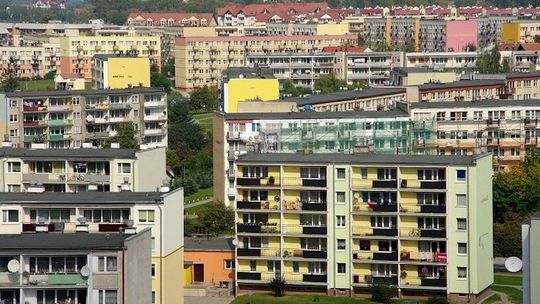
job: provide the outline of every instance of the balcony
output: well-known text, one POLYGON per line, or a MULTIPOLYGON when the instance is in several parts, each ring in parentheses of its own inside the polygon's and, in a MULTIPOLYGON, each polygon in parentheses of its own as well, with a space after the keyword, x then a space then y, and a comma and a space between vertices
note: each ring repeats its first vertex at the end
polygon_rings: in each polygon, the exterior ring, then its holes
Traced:
POLYGON ((48 111, 51 112, 65 112, 72 111, 72 106, 68 104, 64 105, 49 105, 48 107, 48 111))
POLYGON ((167 102, 165 101, 145 101, 144 106, 146 108, 163 108, 167 107, 167 102))
POLYGON ((270 222, 268 223, 237 223, 237 232, 240 233, 280 233, 280 228, 278 224, 279 223, 274 223, 270 222))
POLYGON ((435 228, 431 229, 419 228, 413 228, 409 229, 403 229, 400 231, 400 235, 404 237, 423 238, 446 238, 446 229, 444 228, 435 228))
POLYGON ((90 174, 78 173, 74 173, 72 174, 68 174, 66 180, 69 183, 109 183, 111 179, 109 174, 90 174))
POLYGON ((237 248, 237 256, 240 257, 279 257, 280 255, 280 249, 278 248, 237 248))
POLYGON ((98 232, 118 232, 123 231, 127 228, 127 224, 119 223, 102 223, 104 224, 99 224, 98 228, 98 232))
POLYGON ((111 103, 110 102, 109 107, 111 110, 120 109, 131 109, 131 103, 111 103))
POLYGON ((326 225, 316 226, 301 226, 300 224, 296 225, 288 224, 290 225, 283 225, 283 233, 286 234, 301 234, 322 235, 326 235, 327 233, 327 229, 326 225))
POLYGON ((145 115, 144 117, 144 121, 162 121, 167 120, 167 116, 162 114, 153 114, 149 115, 145 115))
POLYGON ((289 211, 317 211, 326 212, 327 210, 327 206, 326 202, 311 202, 285 201, 284 203, 283 201, 283 206, 284 210, 289 211))
POLYGON ((311 274, 289 273, 284 273, 283 276, 286 281, 292 284, 301 284, 306 283, 310 284, 317 283, 317 285, 326 285, 327 283, 327 275, 326 273, 316 274, 311 274))
POLYGON ((397 188, 397 180, 373 180, 372 185, 373 188, 393 188, 391 189, 397 188))
POLYGON ((23 273, 23 285, 46 286, 57 285, 67 285, 86 286, 88 279, 77 273, 65 273, 43 274, 35 274, 23 273))
POLYGON ((286 258, 300 258, 321 259, 327 259, 327 249, 325 248, 316 249, 294 248, 286 248, 283 252, 283 257, 286 258))
POLYGON ((403 213, 422 213, 441 214, 445 214, 446 212, 446 205, 442 204, 443 205, 430 205, 420 204, 402 203, 404 204, 400 204, 400 212, 403 213))
POLYGON ((352 234, 355 236, 379 236, 392 237, 396 237, 398 236, 397 229, 395 228, 380 228, 365 226, 357 226, 353 225, 353 230, 352 234))
POLYGON ((237 186, 277 186, 280 184, 279 179, 279 178, 280 177, 276 178, 272 176, 270 177, 237 177, 236 180, 237 186))
POLYGON ((63 182, 65 179, 65 174, 47 173, 23 173, 23 182, 26 183, 48 183, 55 182, 53 183, 63 182))
POLYGON ((69 125, 73 122, 71 120, 67 119, 62 119, 58 120, 48 120, 46 125, 54 127, 55 126, 60 126, 69 125))
POLYGON ((426 289, 439 288, 443 289, 447 287, 447 279, 444 277, 438 277, 440 276, 432 277, 422 276, 416 273, 413 275, 408 275, 404 280, 405 285, 402 282, 401 287, 404 288, 419 288, 426 287, 426 289))
POLYGON ((356 260, 363 260, 386 261, 397 261, 398 259, 398 255, 397 251, 395 252, 368 252, 357 251, 353 252, 353 259, 356 260))
POLYGON ((444 263, 448 262, 447 261, 447 252, 439 252, 419 251, 421 250, 415 251, 411 251, 403 250, 400 254, 400 260, 403 262, 409 262, 413 263, 418 262, 444 263))
POLYGON ((411 180, 401 180, 400 184, 401 188, 406 189, 446 189, 446 181, 444 180, 411 180))
POLYGON ((20 273, 18 272, 13 273, 7 272, 0 272, 0 286, 4 287, 11 286, 18 286, 20 283, 19 279, 20 277, 20 273))
POLYGON ((47 223, 43 224, 31 223, 23 223, 22 226, 22 231, 23 233, 44 232, 62 232, 64 231, 65 223, 61 222, 56 222, 58 223, 47 223))
POLYGON ((261 273, 257 272, 237 272, 237 280, 249 280, 260 281, 261 279, 261 273))
POLYGON ((47 106, 23 106, 23 112, 46 112, 48 110, 47 106))
POLYGON ((237 201, 236 206, 237 209, 241 209, 266 210, 272 209, 275 210, 279 210, 279 203, 274 201, 256 202, 258 201, 237 201))
POLYGON ((397 204, 395 203, 386 203, 364 202, 356 202, 358 203, 353 203, 353 212, 386 212, 397 212, 397 204))
POLYGON ((309 179, 297 177, 287 177, 289 178, 284 178, 284 185, 287 186, 293 186, 312 187, 326 187, 327 185, 327 180, 325 179, 309 179))
POLYGON ((47 125, 47 121, 45 120, 31 120, 29 121, 23 121, 23 126, 26 127, 34 127, 45 126, 47 125))
POLYGON ((69 136, 69 135, 58 134, 54 134, 52 135, 48 135, 48 140, 54 141, 57 140, 63 140, 71 138, 69 136))

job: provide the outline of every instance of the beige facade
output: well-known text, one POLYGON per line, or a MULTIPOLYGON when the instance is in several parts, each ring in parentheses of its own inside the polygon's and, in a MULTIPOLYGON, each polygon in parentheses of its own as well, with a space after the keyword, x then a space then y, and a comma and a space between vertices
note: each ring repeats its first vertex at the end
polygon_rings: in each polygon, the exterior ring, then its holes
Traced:
POLYGON ((50 148, 80 148, 84 142, 91 142, 96 146, 101 146, 106 139, 117 134, 118 126, 123 123, 132 123, 134 128, 137 132, 136 141, 149 147, 167 146, 167 110, 166 94, 163 89, 153 88, 135 87, 127 89, 107 90, 83 90, 28 92, 18 92, 7 94, 7 101, 7 136, 12 145, 18 147, 30 147, 31 143, 36 141, 43 142, 50 148))
POLYGON ((24 78, 42 77, 49 72, 61 70, 60 69, 59 44, 47 43, 36 46, 0 46, 0 79, 7 77, 8 70, 12 70, 15 77, 24 78))

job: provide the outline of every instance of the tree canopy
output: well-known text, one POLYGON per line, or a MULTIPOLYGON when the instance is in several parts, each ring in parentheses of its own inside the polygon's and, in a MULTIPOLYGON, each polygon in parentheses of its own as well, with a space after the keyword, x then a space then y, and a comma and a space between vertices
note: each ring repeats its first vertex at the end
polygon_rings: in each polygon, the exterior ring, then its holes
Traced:
POLYGON ((501 60, 501 55, 497 48, 493 47, 489 52, 485 52, 479 55, 476 62, 476 70, 481 74, 493 74, 506 73, 510 72, 510 63, 507 57, 501 60))
POLYGON ((114 137, 110 137, 105 140, 104 148, 110 148, 112 143, 119 143, 121 149, 138 149, 139 145, 136 138, 137 132, 134 128, 133 124, 125 122, 118 125, 117 133, 114 137))

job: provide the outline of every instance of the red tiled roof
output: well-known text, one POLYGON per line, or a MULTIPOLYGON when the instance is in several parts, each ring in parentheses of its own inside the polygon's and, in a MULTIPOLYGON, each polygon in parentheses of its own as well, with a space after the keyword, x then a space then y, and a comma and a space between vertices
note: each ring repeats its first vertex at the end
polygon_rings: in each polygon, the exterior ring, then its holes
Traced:
POLYGON ((521 50, 530 51, 540 51, 540 43, 523 43, 519 45, 519 49, 521 50))
POLYGON ((392 8, 391 13, 389 14, 396 16, 403 16, 416 15, 420 15, 420 10, 418 9, 397 8, 392 8))
POLYGON ((514 43, 502 43, 497 46, 497 47, 499 51, 516 50, 519 45, 514 43))
POLYGON ((155 25, 159 25, 161 19, 167 19, 165 20, 173 19, 175 25, 182 25, 182 20, 186 19, 188 20, 193 17, 199 20, 206 19, 210 23, 214 19, 213 14, 209 13, 180 13, 158 12, 151 13, 145 12, 133 12, 128 15, 128 19, 135 19, 139 17, 143 18, 144 20, 151 19, 155 25))
POLYGON ((487 8, 486 9, 486 15, 491 16, 508 16, 512 15, 512 9, 510 8, 503 8, 489 7, 487 8))
POLYGON ((526 8, 520 7, 522 8, 518 8, 518 13, 521 15, 533 15, 539 13, 540 13, 540 8, 536 7, 532 7, 526 8))
POLYGON ((363 15, 371 16, 376 15, 382 15, 384 11, 384 9, 382 8, 363 8, 365 9, 360 9, 360 14, 363 15))
POLYGON ((289 17, 316 13, 320 11, 329 9, 327 2, 311 3, 296 3, 286 2, 284 3, 260 4, 255 4, 241 5, 233 4, 220 8, 215 9, 216 15, 221 16, 225 15, 225 13, 229 12, 234 15, 236 15, 241 12, 249 16, 255 16, 258 14, 265 14, 278 15, 286 20, 288 15, 289 17))

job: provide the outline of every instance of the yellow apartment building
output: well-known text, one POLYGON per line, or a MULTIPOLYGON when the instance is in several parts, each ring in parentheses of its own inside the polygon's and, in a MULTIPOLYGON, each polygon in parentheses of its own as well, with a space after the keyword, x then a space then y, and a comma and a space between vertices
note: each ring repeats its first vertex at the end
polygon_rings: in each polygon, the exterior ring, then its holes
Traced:
POLYGON ((99 54, 94 56, 94 61, 92 73, 92 86, 96 89, 123 89, 137 86, 150 87, 150 60, 146 57, 140 57, 131 55, 109 54, 99 54))

